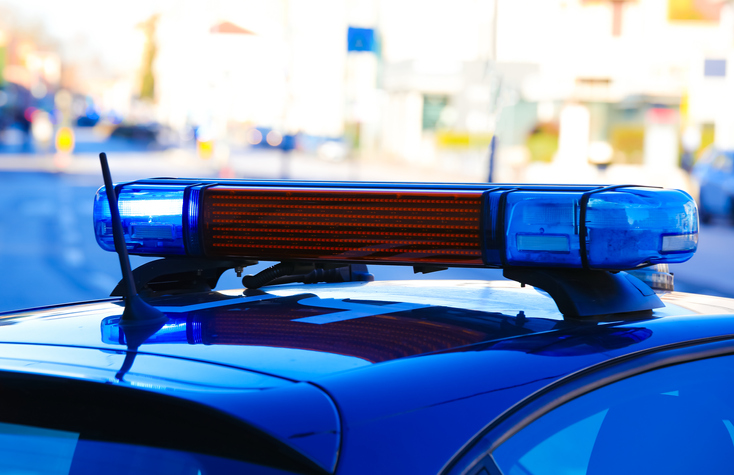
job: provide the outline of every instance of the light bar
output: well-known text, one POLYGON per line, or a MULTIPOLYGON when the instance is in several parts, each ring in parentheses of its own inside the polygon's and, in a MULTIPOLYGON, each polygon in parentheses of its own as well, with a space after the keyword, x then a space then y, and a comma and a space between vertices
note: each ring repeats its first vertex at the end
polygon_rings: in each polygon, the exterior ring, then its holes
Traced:
MULTIPOLYGON (((156 256, 182 255, 279 261, 325 261, 473 267, 529 266, 623 270, 659 263, 686 262, 697 249, 698 220, 695 202, 685 192, 631 186, 619 187, 506 185, 406 185, 402 188, 386 184, 270 182, 233 181, 227 183, 161 179, 118 185, 120 212, 129 253, 156 256)), ((109 209, 102 187, 95 198, 94 217, 95 234, 101 247, 114 252, 109 209)))

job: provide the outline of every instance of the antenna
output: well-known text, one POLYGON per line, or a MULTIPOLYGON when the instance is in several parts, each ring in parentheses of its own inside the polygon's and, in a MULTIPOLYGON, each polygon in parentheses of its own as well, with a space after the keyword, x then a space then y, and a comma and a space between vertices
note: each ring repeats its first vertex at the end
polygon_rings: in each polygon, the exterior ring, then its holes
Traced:
POLYGON ((165 322, 167 319, 163 313, 143 301, 137 292, 130 264, 117 202, 117 194, 113 185, 105 152, 99 154, 105 188, 110 209, 115 249, 119 258, 125 289, 124 295, 125 307, 120 323, 125 326, 165 322))
POLYGON ((166 316, 157 309, 143 301, 137 292, 128 256, 121 219, 119 213, 117 195, 113 185, 105 152, 99 154, 100 160, 107 197, 110 209, 115 249, 118 255, 125 289, 123 297, 125 302, 125 307, 119 324, 126 338, 128 349, 123 365, 116 375, 117 380, 122 381, 124 376, 131 368, 140 345, 148 338, 159 330, 167 320, 166 316))

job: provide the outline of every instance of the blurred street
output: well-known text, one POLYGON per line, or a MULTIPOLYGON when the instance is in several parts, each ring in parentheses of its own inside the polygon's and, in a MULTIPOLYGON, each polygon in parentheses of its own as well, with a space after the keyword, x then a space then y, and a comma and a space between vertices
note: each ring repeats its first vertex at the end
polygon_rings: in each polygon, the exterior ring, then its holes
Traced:
MULTIPOLYGON (((93 195, 102 182, 97 153, 107 152, 115 182, 152 177, 262 178, 266 179, 532 183, 640 184, 684 190, 697 200, 703 219, 698 252, 689 262, 672 266, 677 289, 733 297, 734 224, 734 3, 717 0, 456 0, 448 10, 443 3, 402 0, 215 1, 132 0, 123 5, 83 0, 38 3, 16 0, 0 0, 0 262, 5 276, 0 282, 0 310, 105 297, 120 278, 115 255, 98 249, 91 229, 93 195)), ((452 270, 414 277, 410 267, 373 267, 376 278, 500 278, 497 270, 452 270)), ((225 278, 222 287, 240 287, 233 274, 225 278)))
MULTIPOLYGON (((3 156, 0 161, 0 265, 4 274, 0 288, 0 311, 106 297, 120 278, 116 255, 100 249, 95 240, 92 227, 92 206, 94 194, 102 181, 96 156, 74 156, 73 162, 65 165, 65 172, 54 171, 53 158, 3 156)), ((727 278, 734 264, 734 251, 728 243, 734 242, 734 229, 728 223, 718 222, 701 228, 699 252, 688 263, 670 266, 675 275, 676 289, 734 297, 734 279, 727 278)), ((438 172, 434 169, 395 168, 386 176, 381 163, 332 163, 303 155, 290 157, 292 176, 297 178, 330 179, 389 179, 397 181, 470 181, 466 174, 438 172)), ((217 176, 205 161, 187 161, 182 155, 155 154, 109 155, 115 182, 153 176, 217 176)), ((376 279, 406 278, 427 279, 500 279, 502 271, 459 269, 414 276, 411 267, 371 266, 376 279)), ((279 178, 282 157, 277 151, 243 157, 232 164, 236 177, 279 178)), ((220 280, 220 288, 239 288, 241 284, 232 271, 220 280)), ((145 262, 143 258, 132 256, 133 268, 145 262)), ((246 269, 246 273, 252 273, 272 263, 262 263, 255 268, 246 269)))

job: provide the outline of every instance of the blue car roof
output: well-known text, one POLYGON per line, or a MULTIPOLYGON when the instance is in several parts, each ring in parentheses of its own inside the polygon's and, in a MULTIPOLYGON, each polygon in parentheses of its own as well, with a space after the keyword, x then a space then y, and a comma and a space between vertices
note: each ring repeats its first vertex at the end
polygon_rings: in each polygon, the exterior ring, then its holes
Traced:
POLYGON ((135 363, 121 382, 115 379, 128 347, 118 325, 123 308, 121 299, 36 309, 0 315, 0 343, 4 348, 0 370, 28 372, 134 386, 190 399, 225 411, 288 442, 330 471, 339 453, 340 470, 357 473, 389 471, 436 471, 489 421, 538 389, 581 369, 615 357, 677 342, 734 334, 734 300, 672 292, 660 295, 666 305, 645 318, 628 321, 619 318, 583 320, 565 320, 547 293, 511 282, 459 281, 400 281, 384 282, 272 286, 253 291, 191 293, 148 299, 169 318, 168 323, 140 346, 135 363), (426 437, 426 431, 447 428, 423 453, 423 458, 375 456, 370 467, 363 466, 366 457, 349 452, 368 443, 378 448, 400 447, 404 440, 426 437))
MULTIPOLYGON (((271 286, 261 290, 197 293, 151 299, 151 303, 167 315, 169 322, 140 347, 141 352, 244 369, 284 381, 308 381, 403 358, 483 347, 508 348, 516 338, 524 337, 522 341, 556 341, 559 332, 611 326, 615 320, 606 323, 564 319, 548 295, 531 287, 522 287, 514 282, 450 281, 413 281, 271 286)), ((76 305, 58 306, 0 315, 0 341, 7 343, 68 346, 120 351, 128 349, 117 325, 123 308, 122 300, 107 300, 76 305)), ((664 317, 734 312, 734 300, 667 292, 663 297, 667 307, 653 311, 651 322, 664 317)))

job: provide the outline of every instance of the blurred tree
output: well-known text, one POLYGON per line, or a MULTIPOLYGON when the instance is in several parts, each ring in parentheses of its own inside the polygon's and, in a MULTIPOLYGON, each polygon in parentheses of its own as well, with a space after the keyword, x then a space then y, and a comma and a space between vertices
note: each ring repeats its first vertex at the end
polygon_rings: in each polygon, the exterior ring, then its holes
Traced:
POLYGON ((145 47, 143 53, 143 62, 141 70, 141 75, 140 98, 152 101, 155 99, 155 78, 153 72, 153 65, 157 52, 156 35, 155 37, 159 15, 156 14, 137 26, 142 29, 146 37, 145 47))

